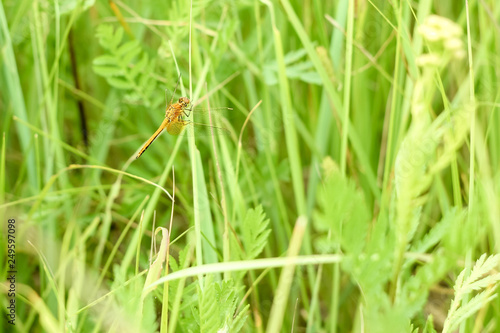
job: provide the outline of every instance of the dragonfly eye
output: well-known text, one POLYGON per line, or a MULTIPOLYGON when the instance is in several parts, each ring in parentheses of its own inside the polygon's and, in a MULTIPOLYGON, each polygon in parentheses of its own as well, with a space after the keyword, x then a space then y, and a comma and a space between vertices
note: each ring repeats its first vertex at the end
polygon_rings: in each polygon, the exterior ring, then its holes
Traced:
POLYGON ((179 103, 184 106, 187 106, 189 103, 190 102, 188 98, 186 97, 182 97, 179 99, 179 103))

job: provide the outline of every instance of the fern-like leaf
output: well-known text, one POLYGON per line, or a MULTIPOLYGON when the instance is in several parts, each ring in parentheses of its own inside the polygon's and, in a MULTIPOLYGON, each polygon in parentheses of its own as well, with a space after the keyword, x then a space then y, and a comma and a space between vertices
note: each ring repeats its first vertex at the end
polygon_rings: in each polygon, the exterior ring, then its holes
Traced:
POLYGON ((250 305, 246 305, 238 314, 234 319, 232 324, 231 327, 231 332, 239 332, 242 328, 248 316, 248 311, 250 307, 250 305))
POLYGON ((487 258, 485 253, 477 261, 467 277, 467 269, 464 269, 457 278, 454 287, 455 293, 455 297, 452 302, 443 328, 443 333, 452 332, 454 328, 467 318, 484 306, 495 297, 493 294, 500 280, 500 274, 497 273, 483 277, 494 269, 498 264, 500 259, 500 255, 494 255, 487 258), (464 296, 475 290, 479 290, 489 288, 481 292, 464 305, 460 306, 464 296))
POLYGON ((448 316, 444 324, 443 333, 451 332, 460 324, 465 320, 487 304, 497 296, 493 294, 496 288, 491 288, 480 293, 473 298, 464 306, 460 308, 454 313, 450 316, 448 316))
POLYGON ((150 96, 154 95, 153 93, 157 86, 157 81, 150 74, 154 69, 154 61, 150 61, 146 53, 142 51, 139 41, 135 40, 122 42, 124 33, 122 28, 120 27, 115 30, 112 26, 104 24, 98 27, 96 35, 100 44, 108 53, 95 58, 93 62, 93 68, 95 73, 105 78, 110 85, 117 89, 125 91, 129 100, 138 100, 145 104, 145 106, 150 106, 154 104, 150 96))
POLYGON ((434 327, 433 320, 433 316, 431 315, 429 315, 427 319, 426 324, 422 333, 437 333, 434 327))
POLYGON ((210 275, 205 278, 203 291, 199 290, 198 292, 201 296, 199 301, 200 325, 200 332, 206 333, 213 332, 217 332, 219 325, 219 304, 217 304, 215 288, 215 284, 212 282, 214 276, 210 275))
POLYGON ((253 209, 248 210, 243 223, 243 243, 246 254, 246 259, 254 259, 260 254, 266 244, 269 235, 271 230, 267 228, 270 220, 265 218, 265 214, 261 205, 253 209))
MULTIPOLYGON (((340 243, 345 251, 350 254, 360 254, 365 245, 368 226, 370 219, 370 215, 363 196, 356 188, 355 184, 351 181, 345 178, 338 172, 333 172, 327 179, 324 185, 318 191, 318 204, 319 208, 316 212, 313 222, 316 230, 327 233, 331 231, 334 244, 340 243)), ((328 250, 324 251, 320 250, 320 252, 327 252, 328 250)))
POLYGON ((410 252, 423 253, 427 252, 430 248, 434 246, 440 241, 441 241, 448 231, 452 224, 458 224, 465 216, 465 212, 453 209, 445 215, 440 222, 439 222, 429 230, 428 234, 421 239, 415 242, 412 246, 410 252))
POLYGON ((248 307, 246 307, 235 317, 236 307, 240 300, 237 296, 240 289, 235 286, 233 280, 218 282, 214 282, 212 276, 206 276, 204 283, 203 291, 198 287, 199 303, 199 332, 238 332, 243 325, 246 319, 247 311, 248 307))

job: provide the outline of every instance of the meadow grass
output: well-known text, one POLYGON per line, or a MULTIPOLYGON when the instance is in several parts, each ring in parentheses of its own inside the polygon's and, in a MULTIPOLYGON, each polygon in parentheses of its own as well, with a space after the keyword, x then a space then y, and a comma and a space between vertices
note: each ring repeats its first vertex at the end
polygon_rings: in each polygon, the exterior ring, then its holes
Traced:
POLYGON ((494 0, 465 1, 297 1, 293 0, 191 1, 21 1, 0 2, 1 87, 0 214, 5 227, 1 236, 2 280, 8 279, 15 244, 15 296, 10 294, 11 282, 1 283, 3 332, 498 332, 500 303, 497 297, 500 233, 500 119, 497 90, 500 7, 494 0), (173 102, 184 95, 203 108, 231 107, 212 125, 228 129, 228 135, 203 136, 162 134, 138 160, 135 154, 164 120, 165 89, 172 90, 179 83, 173 102), (15 326, 8 322, 10 300, 15 299, 15 326))

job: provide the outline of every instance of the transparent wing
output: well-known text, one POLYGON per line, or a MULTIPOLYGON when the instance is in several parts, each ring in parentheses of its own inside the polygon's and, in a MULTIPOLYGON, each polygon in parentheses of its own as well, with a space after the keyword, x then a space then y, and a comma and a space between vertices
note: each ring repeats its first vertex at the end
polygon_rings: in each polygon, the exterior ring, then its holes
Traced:
POLYGON ((209 113, 197 112, 191 115, 194 120, 184 119, 174 121, 168 125, 167 132, 172 135, 179 136, 202 136, 221 135, 228 135, 230 134, 229 130, 222 125, 221 115, 211 110, 210 114, 212 122, 210 122, 209 113))
POLYGON ((181 76, 179 75, 177 82, 173 91, 167 88, 165 90, 165 98, 166 108, 171 104, 176 102, 175 97, 180 80, 181 76))
POLYGON ((204 137, 214 135, 214 136, 225 135, 229 135, 230 133, 228 129, 222 126, 218 126, 187 121, 184 129, 180 135, 204 137))
POLYGON ((167 88, 165 90, 165 106, 167 107, 174 102, 173 100, 174 96, 172 91, 167 88))

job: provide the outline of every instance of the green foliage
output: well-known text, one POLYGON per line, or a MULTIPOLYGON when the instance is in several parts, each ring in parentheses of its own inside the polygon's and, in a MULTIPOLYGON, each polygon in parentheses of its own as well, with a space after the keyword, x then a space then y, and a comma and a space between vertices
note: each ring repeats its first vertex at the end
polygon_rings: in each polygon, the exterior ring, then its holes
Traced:
MULTIPOLYGON (((179 262, 172 256, 170 254, 169 261, 169 265, 172 272, 180 271, 183 267, 186 267, 189 262, 189 258, 188 254, 190 248, 186 247, 179 252, 179 262)), ((179 280, 175 280, 169 283, 169 293, 175 296, 179 289, 179 280)), ((168 305, 172 308, 176 297, 170 297, 169 300, 170 304, 168 305)), ((190 294, 187 292, 186 296, 190 294)), ((193 289, 194 285, 190 288, 193 289)), ((196 301, 194 298, 192 301, 196 301)), ((180 291, 183 292, 183 290, 180 291)))
POLYGON ((446 274, 452 265, 449 259, 444 255, 444 251, 435 251, 436 255, 430 262, 426 262, 414 267, 412 271, 407 273, 403 278, 404 283, 398 296, 395 305, 401 308, 406 318, 411 318, 420 313, 428 299, 429 291, 435 285, 444 278, 446 274))
POLYGON ((492 273, 491 271, 498 267, 500 255, 493 255, 488 257, 484 253, 476 262, 470 273, 466 268, 461 272, 457 278, 454 285, 455 297, 452 302, 443 329, 443 333, 452 332, 457 326, 484 306, 489 302, 496 297, 495 290, 500 279, 500 273, 492 273), (482 291, 465 303, 464 298, 473 291, 482 291))
POLYGON ((219 282, 214 282, 211 275, 205 278, 202 290, 198 289, 200 295, 199 308, 199 324, 200 322, 199 332, 239 332, 244 324, 247 317, 248 305, 241 309, 240 313, 234 314, 239 301, 239 291, 231 280, 219 282))
MULTIPOLYGON (((241 230, 239 240, 235 237, 231 237, 231 256, 233 260, 249 260, 257 258, 268 242, 268 239, 271 231, 268 227, 269 223, 269 219, 266 219, 264 211, 261 205, 260 205, 255 208, 248 209, 241 225, 241 230)), ((236 273, 236 281, 240 280, 246 273, 245 271, 236 273)))
POLYGON ((155 67, 155 62, 149 60, 148 54, 142 51, 139 40, 133 40, 122 43, 124 30, 120 27, 115 30, 111 25, 103 24, 96 29, 96 35, 100 44, 108 53, 95 58, 93 62, 93 69, 99 75, 104 77, 110 85, 117 89, 125 91, 129 100, 134 101, 142 101, 147 106, 154 105, 151 97, 157 88, 157 81, 151 75, 155 67))
POLYGON ((437 332, 434 328, 433 322, 433 318, 432 315, 429 315, 427 319, 426 324, 424 328, 422 333, 437 333, 437 332))
POLYGON ((459 223, 463 220, 465 216, 465 212, 455 208, 447 212, 445 216, 437 223, 430 229, 428 233, 418 240, 415 241, 412 245, 410 251, 416 253, 424 253, 428 251, 446 237, 452 227, 453 223, 459 223))
MULTIPOLYGON (((0 217, 16 220, 16 280, 17 331, 204 332, 263 332, 279 325, 284 332, 437 332, 447 315, 444 331, 494 330, 499 321, 498 272, 500 241, 500 128, 497 49, 500 32, 489 23, 500 21, 497 1, 490 0, 459 2, 445 1, 208 1, 62 1, 0 1, 0 74, 1 96, 0 217), (160 125, 165 88, 173 90, 181 73, 177 90, 195 103, 232 109, 224 123, 231 135, 174 137, 165 132, 138 161, 129 158, 160 125), (156 227, 169 228, 159 253, 169 257, 169 268, 161 257, 151 268, 151 237, 156 227), (164 281, 148 294, 142 296, 143 287, 156 279, 160 271, 164 281), (293 249, 298 258, 284 258, 293 249)), ((0 244, 7 243, 7 233, 0 233, 0 244)), ((11 259, 1 250, 0 262, 11 259)))
MULTIPOLYGON (((248 314, 249 305, 243 306, 236 314, 236 310, 241 301, 241 287, 236 287, 232 280, 218 282, 213 280, 213 275, 208 275, 204 280, 202 289, 197 283, 191 283, 183 290, 182 303, 179 316, 179 330, 183 332, 217 332, 220 330, 227 332, 239 332, 242 328, 247 318, 248 314)), ((181 267, 185 267, 189 250, 186 248, 179 253, 179 263, 172 257, 169 258, 170 266, 173 272, 179 271, 181 267)), ((179 287, 179 281, 173 281, 169 284, 170 290, 170 294, 175 296, 179 287)), ((172 296, 170 306, 171 310, 174 307, 173 296, 172 296)))
POLYGON ((154 302, 154 298, 150 294, 143 299, 137 289, 140 283, 145 283, 144 279, 140 279, 137 284, 133 284, 124 285, 128 281, 118 267, 114 266, 114 273, 115 279, 110 288, 116 291, 113 296, 111 308, 115 307, 119 304, 119 309, 115 316, 110 318, 113 326, 117 326, 121 330, 134 330, 142 332, 155 332, 158 328, 156 320, 156 314, 154 302))
POLYGON ((64 0, 60 2, 60 8, 61 14, 70 13, 72 13, 78 6, 82 6, 81 10, 86 10, 91 7, 95 4, 95 0, 86 0, 82 1, 76 0, 64 0))
MULTIPOLYGON (((307 53, 305 49, 300 49, 298 50, 289 52, 284 57, 284 62, 286 66, 286 74, 289 79, 296 79, 307 83, 316 84, 320 84, 321 82, 319 75, 313 69, 313 63, 308 60, 303 60, 307 53)), ((278 63, 274 60, 264 65, 264 78, 266 83, 270 85, 274 85, 278 83, 277 73, 278 71, 278 63)))
POLYGON ((359 255, 365 246, 369 222, 371 218, 363 195, 356 187, 354 182, 345 178, 337 170, 325 175, 326 179, 324 184, 318 189, 318 210, 315 215, 314 221, 314 225, 317 230, 324 233, 331 233, 331 238, 327 235, 323 235, 318 241, 319 245, 326 246, 322 249, 318 249, 318 252, 323 253, 329 252, 336 247, 336 244, 340 244, 341 248, 349 255, 359 255))
POLYGON ((260 254, 267 243, 269 234, 272 232, 268 227, 269 223, 269 218, 267 220, 261 204, 254 209, 249 209, 247 212, 242 224, 242 236, 241 240, 243 244, 243 248, 245 253, 243 259, 254 259, 260 254))

